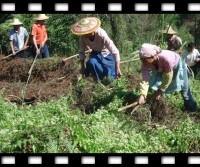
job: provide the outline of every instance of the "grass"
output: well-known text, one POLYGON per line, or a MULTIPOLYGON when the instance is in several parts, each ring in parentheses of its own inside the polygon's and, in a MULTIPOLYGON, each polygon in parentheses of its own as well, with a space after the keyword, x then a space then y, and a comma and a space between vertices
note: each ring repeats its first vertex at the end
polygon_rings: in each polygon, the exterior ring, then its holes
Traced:
MULTIPOLYGON (((178 153, 199 152, 200 146, 200 126, 198 122, 198 118, 182 111, 183 102, 180 94, 167 96, 166 100, 174 107, 174 111, 173 115, 169 115, 163 122, 154 122, 149 115, 149 109, 147 105, 139 106, 132 116, 129 112, 118 112, 118 108, 125 106, 127 97, 131 98, 138 95, 137 90, 126 89, 125 85, 127 84, 126 75, 132 73, 139 76, 140 70, 139 71, 140 63, 133 62, 127 66, 122 66, 124 73, 123 77, 104 87, 100 84, 94 84, 81 77, 76 86, 71 89, 65 97, 47 102, 40 102, 35 107, 27 106, 18 107, 14 104, 4 102, 3 98, 0 98, 0 152, 3 153, 167 153, 178 153), (87 113, 83 112, 84 106, 89 104, 91 112, 87 113), (81 101, 82 105, 77 102, 81 101)), ((198 80, 190 80, 191 89, 192 93, 198 104, 200 104, 199 93, 200 85, 198 80)), ((137 83, 128 83, 132 85, 137 83)))
MULTIPOLYGON (((89 114, 85 114, 78 109, 71 109, 71 105, 73 101, 73 91, 69 92, 69 96, 63 97, 61 99, 39 104, 34 107, 25 107, 19 108, 13 104, 7 104, 1 98, 0 103, 0 135, 0 152, 4 153, 6 152, 17 153, 21 152, 46 153, 60 153, 64 152, 79 153, 145 153, 172 152, 199 152, 200 136, 200 125, 194 122, 186 112, 184 118, 172 128, 169 128, 163 124, 156 123, 151 125, 148 124, 148 121, 136 121, 130 114, 122 112, 118 112, 118 108, 123 105, 125 95, 130 92, 123 88, 125 80, 122 79, 117 80, 115 92, 111 97, 111 92, 105 92, 108 90, 102 90, 100 85, 98 85, 93 89, 98 91, 98 98, 93 99, 102 103, 97 110, 89 114), (111 101, 106 103, 101 99, 105 99, 110 94, 111 101)), ((140 107, 137 112, 142 111, 144 114, 149 108, 140 107)), ((81 78, 79 87, 84 86, 83 82, 88 82, 81 78)))

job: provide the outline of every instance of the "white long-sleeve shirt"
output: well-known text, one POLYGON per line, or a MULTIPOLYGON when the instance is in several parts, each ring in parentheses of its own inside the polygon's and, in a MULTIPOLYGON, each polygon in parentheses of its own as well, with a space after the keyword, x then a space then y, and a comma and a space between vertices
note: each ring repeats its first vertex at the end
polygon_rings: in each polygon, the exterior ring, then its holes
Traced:
POLYGON ((197 56, 200 56, 199 51, 196 49, 195 48, 192 52, 188 52, 188 50, 185 50, 185 51, 182 56, 182 58, 185 62, 187 65, 188 66, 193 66, 197 63, 196 62, 195 60, 199 57, 197 56))

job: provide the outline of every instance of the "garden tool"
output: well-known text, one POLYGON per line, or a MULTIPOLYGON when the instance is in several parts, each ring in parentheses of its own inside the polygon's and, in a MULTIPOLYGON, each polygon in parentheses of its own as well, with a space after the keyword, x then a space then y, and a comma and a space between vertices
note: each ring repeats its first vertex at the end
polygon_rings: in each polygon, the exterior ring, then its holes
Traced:
POLYGON ((30 76, 32 72, 32 70, 33 68, 37 58, 40 53, 41 46, 39 49, 39 53, 37 54, 36 55, 30 69, 28 73, 30 76))
POLYGON ((118 111, 122 111, 132 107, 135 107, 139 105, 139 103, 137 102, 135 102, 131 104, 124 107, 119 108, 118 111))
MULTIPOLYGON (((29 47, 28 45, 25 49, 18 50, 18 51, 14 53, 16 54, 22 51, 27 49, 29 47)), ((9 55, 2 58, 2 60, 3 60, 12 56, 14 55, 12 54, 9 55)))

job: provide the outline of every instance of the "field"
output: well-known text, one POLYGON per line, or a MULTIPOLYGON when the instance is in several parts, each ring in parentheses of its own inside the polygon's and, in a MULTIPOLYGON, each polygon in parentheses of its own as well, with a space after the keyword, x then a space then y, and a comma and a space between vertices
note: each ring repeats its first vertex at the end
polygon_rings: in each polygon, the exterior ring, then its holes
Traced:
MULTIPOLYGON (((32 72, 28 81, 28 72, 32 64, 32 59, 25 59, 4 60, 0 62, 1 69, 0 74, 0 87, 1 91, 0 106, 0 152, 25 153, 60 153, 64 152, 77 153, 104 153, 127 152, 136 153, 149 152, 153 153, 164 152, 199 152, 200 146, 200 127, 199 125, 200 113, 188 113, 183 111, 183 106, 180 94, 169 95, 159 101, 153 101, 148 97, 147 102, 143 105, 128 109, 124 111, 117 111, 122 107, 134 102, 138 96, 138 87, 140 79, 140 61, 121 64, 123 75, 121 78, 109 84, 104 83, 96 83, 90 78, 83 78, 79 73, 79 68, 78 59, 74 58, 64 63, 60 57, 52 57, 49 59, 37 60, 32 72)), ((199 105, 199 80, 194 80, 190 79, 192 92, 199 105)))

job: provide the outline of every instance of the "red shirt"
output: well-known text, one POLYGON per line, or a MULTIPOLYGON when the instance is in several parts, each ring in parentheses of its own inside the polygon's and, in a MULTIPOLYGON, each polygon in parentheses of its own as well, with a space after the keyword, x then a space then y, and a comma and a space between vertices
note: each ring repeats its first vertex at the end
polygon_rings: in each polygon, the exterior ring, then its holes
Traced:
POLYGON ((32 25, 31 31, 31 35, 36 36, 36 41, 37 45, 42 44, 42 43, 44 40, 47 34, 46 30, 45 25, 41 25, 36 23, 32 25))

